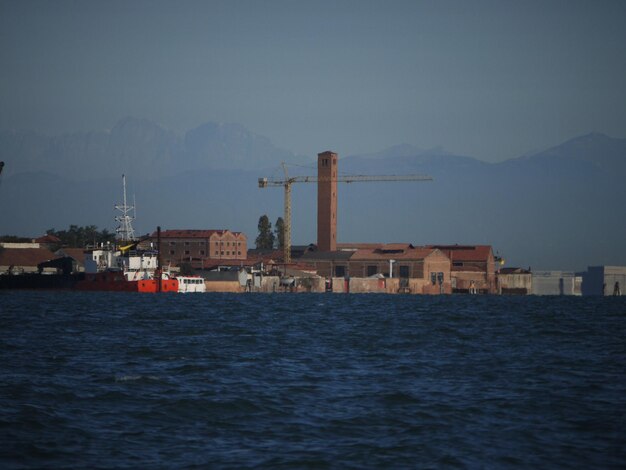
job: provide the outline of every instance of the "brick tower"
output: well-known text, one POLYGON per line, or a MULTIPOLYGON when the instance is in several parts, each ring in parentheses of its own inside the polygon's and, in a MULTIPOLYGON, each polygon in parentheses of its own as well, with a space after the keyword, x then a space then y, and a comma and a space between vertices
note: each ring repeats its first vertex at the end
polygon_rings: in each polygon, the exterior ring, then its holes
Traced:
POLYGON ((338 157, 336 153, 329 151, 318 154, 318 208, 317 231, 317 240, 318 250, 323 252, 330 251, 336 251, 337 217, 337 161, 338 157))

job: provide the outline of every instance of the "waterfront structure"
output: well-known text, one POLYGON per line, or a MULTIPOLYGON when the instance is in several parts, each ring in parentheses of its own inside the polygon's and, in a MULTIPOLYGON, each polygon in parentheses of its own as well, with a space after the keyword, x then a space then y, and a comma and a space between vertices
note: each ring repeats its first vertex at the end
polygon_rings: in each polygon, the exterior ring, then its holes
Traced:
MULTIPOLYGON (((161 234, 161 254, 162 262, 166 265, 179 265, 184 262, 189 262, 204 267, 217 264, 236 264, 247 259, 247 238, 245 234, 228 230, 163 230, 161 234)), ((156 249, 157 242, 156 233, 152 233, 150 241, 156 249)))
POLYGON ((342 250, 327 252, 323 251, 313 251, 305 253, 300 259, 301 262, 312 265, 319 276, 353 281, 355 278, 384 279, 398 279, 396 291, 408 293, 438 294, 451 292, 451 265, 450 260, 441 250, 397 243, 395 244, 380 244, 374 247, 359 247, 359 243, 355 245, 343 244, 342 250))
POLYGON ((623 295, 626 284, 626 266, 590 266, 582 275, 582 295, 612 296, 613 295, 623 295))
POLYGON ((532 284, 531 293, 534 295, 581 295, 581 289, 582 275, 570 271, 548 270, 543 271, 534 271, 532 274, 532 284))
POLYGON ((429 245, 425 248, 438 249, 444 253, 452 262, 451 275, 452 292, 457 293, 473 293, 493 294, 497 293, 495 270, 495 259, 491 245, 429 245))
MULTIPOLYGON (((39 243, 0 243, 0 275, 7 274, 13 274, 36 273, 40 271, 38 265, 56 257, 53 252, 45 248, 40 247, 39 243)), ((56 272, 56 268, 49 271, 56 272)))
POLYGON ((521 268, 509 267, 507 268, 501 268, 497 273, 497 285, 499 294, 512 295, 529 295, 532 290, 532 271, 521 268))

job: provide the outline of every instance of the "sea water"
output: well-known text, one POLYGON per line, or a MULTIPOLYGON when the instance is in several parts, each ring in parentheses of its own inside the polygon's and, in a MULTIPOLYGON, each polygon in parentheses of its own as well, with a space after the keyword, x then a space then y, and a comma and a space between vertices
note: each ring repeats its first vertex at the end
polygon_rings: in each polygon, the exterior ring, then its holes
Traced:
POLYGON ((614 298, 293 294, 193 295, 0 291, 0 467, 5 468, 183 468, 505 468, 624 468, 626 464, 626 297, 614 298))

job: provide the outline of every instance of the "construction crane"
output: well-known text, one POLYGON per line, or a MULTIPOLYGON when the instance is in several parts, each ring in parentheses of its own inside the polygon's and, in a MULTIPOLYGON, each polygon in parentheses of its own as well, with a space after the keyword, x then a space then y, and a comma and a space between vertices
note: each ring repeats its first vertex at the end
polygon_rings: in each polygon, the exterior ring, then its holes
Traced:
POLYGON ((321 176, 297 176, 289 177, 286 165, 282 163, 284 178, 258 178, 258 184, 259 188, 274 187, 284 187, 284 263, 287 264, 291 263, 291 184, 296 183, 341 182, 345 183, 360 182, 413 181, 432 181, 432 176, 415 174, 409 175, 345 175, 334 177, 336 178, 321 176))

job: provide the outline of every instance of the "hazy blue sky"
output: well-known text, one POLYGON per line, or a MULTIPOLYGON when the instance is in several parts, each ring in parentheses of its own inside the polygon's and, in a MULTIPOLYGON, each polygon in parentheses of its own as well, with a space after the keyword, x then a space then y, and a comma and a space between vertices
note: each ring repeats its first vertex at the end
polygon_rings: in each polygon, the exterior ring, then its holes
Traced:
POLYGON ((0 0, 0 129, 32 129, 49 133, 110 128, 123 116, 145 117, 181 133, 206 121, 238 122, 292 151, 310 155, 332 148, 342 155, 375 151, 404 141, 422 147, 441 145, 450 151, 492 161, 503 160, 593 131, 626 138, 626 1, 340 1, 23 1, 0 0))

